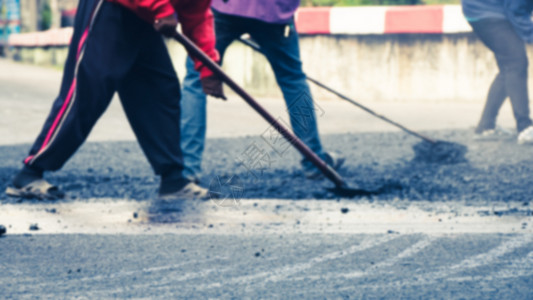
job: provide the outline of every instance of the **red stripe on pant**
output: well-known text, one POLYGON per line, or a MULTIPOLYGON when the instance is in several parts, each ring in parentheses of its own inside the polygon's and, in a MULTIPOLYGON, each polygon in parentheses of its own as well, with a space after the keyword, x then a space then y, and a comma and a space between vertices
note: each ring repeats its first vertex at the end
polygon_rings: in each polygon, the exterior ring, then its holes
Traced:
MULTIPOLYGON (((64 102, 60 110, 48 132, 44 141, 37 154, 27 157, 23 162, 27 164, 30 163, 33 158, 44 150, 49 143, 58 126, 60 122, 63 118, 68 107, 73 97, 74 92, 76 88, 76 76, 74 78, 64 102)), ((80 60, 80 55, 87 38, 89 31, 88 27, 84 32, 79 41, 76 59, 76 69, 79 64, 80 60)))

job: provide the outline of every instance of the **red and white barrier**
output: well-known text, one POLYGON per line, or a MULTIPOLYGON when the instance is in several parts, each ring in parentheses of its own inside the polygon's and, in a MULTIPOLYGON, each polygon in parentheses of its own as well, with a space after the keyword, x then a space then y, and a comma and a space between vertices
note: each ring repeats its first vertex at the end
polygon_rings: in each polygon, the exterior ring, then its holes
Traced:
POLYGON ((304 34, 379 34, 402 33, 451 33, 470 32, 471 28, 466 21, 459 5, 441 5, 437 6, 384 6, 316 8, 302 8, 298 10, 296 17, 296 24, 298 32, 304 34))
MULTIPOLYGON (((296 26, 299 33, 306 34, 344 34, 349 35, 405 33, 451 33, 470 32, 471 28, 466 21, 459 5, 447 5, 445 6, 373 6, 351 7, 311 7, 298 9, 296 16, 296 26)), ((34 47, 69 45, 73 28, 62 28, 40 32, 13 34, 9 36, 8 44, 12 46, 34 47)))
POLYGON ((73 28, 69 27, 65 28, 57 29, 46 30, 48 31, 26 33, 16 34, 11 34, 8 39, 8 43, 10 46, 31 47, 59 46, 69 45, 73 32, 73 28))

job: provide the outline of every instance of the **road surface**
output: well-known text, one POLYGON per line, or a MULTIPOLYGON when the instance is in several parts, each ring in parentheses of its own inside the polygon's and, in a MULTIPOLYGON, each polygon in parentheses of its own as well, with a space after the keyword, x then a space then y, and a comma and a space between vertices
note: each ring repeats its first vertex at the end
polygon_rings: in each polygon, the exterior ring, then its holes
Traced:
MULTIPOLYGON (((471 141, 471 128, 480 110, 480 103, 371 103, 374 109, 412 128, 442 139, 450 139, 469 146, 468 162, 455 165, 423 165, 412 162, 412 145, 418 141, 340 101, 317 101, 324 113, 319 119, 325 147, 344 152, 350 159, 340 173, 353 183, 366 188, 389 183, 390 189, 380 195, 353 199, 338 198, 322 189, 329 183, 306 181, 299 172, 297 154, 289 150, 255 178, 240 170, 235 158, 251 145, 261 142, 261 134, 269 127, 233 95, 227 103, 214 100, 209 103, 209 138, 203 184, 209 186, 213 179, 240 176, 238 194, 226 192, 227 200, 187 204, 178 212, 161 212, 154 200, 158 182, 137 145, 116 99, 92 132, 88 142, 60 172, 48 175, 49 180, 60 185, 70 194, 64 201, 41 202, 0 197, 0 223, 6 227, 8 233, 0 238, 0 298, 5 299, 214 298, 423 299, 533 299, 533 224, 531 175, 533 147, 517 146, 513 140, 479 143, 471 141)), ((0 59, 0 188, 7 185, 39 130, 58 89, 61 73, 56 70, 12 63, 0 59)), ((286 118, 285 104, 275 99, 261 99, 268 108, 281 118, 286 118)), ((510 129, 514 124, 507 106, 502 113, 500 124, 510 129)))

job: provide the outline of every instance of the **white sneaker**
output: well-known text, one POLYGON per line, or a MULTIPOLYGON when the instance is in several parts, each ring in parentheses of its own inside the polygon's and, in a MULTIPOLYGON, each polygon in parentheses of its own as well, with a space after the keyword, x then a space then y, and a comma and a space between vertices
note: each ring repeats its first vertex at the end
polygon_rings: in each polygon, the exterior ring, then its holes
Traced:
POLYGON ((519 133, 517 142, 519 143, 517 144, 533 144, 533 126, 530 126, 528 127, 519 133))
POLYGON ((513 132, 509 130, 499 127, 495 127, 497 128, 485 130, 480 133, 476 133, 474 137, 474 140, 481 141, 487 141, 503 139, 509 139, 513 137, 513 132))

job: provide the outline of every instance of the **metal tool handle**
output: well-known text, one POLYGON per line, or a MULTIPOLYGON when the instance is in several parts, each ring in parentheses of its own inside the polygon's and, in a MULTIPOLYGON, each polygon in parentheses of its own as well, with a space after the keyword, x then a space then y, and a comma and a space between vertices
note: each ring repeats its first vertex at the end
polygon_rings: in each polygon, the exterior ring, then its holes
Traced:
POLYGON ((290 143, 304 156, 308 159, 330 180, 334 183, 336 187, 342 187, 347 186, 340 175, 320 158, 306 145, 280 123, 271 115, 254 99, 227 75, 220 67, 220 66, 209 57, 191 41, 185 36, 177 32, 176 33, 173 38, 183 45, 187 49, 188 53, 199 60, 234 91, 236 93, 240 96, 257 112, 271 125, 290 143))
MULTIPOLYGON (((426 136, 414 131, 409 129, 402 125, 384 116, 379 114, 348 97, 318 81, 306 75, 307 79, 316 85, 345 100, 367 112, 381 119, 382 120, 391 124, 410 134, 422 139, 435 145, 436 141, 426 136)), ((251 41, 246 39, 240 38, 239 41, 257 51, 261 52, 260 46, 251 41)))

